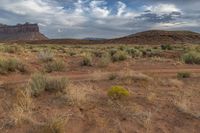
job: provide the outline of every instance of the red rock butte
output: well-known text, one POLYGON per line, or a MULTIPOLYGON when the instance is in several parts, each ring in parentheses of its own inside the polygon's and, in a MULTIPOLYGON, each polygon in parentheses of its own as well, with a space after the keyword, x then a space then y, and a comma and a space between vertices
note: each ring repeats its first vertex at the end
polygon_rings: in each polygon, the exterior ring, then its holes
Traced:
POLYGON ((19 24, 12 26, 0 24, 0 41, 21 41, 25 40, 23 41, 32 40, 47 40, 47 36, 46 38, 43 34, 40 33, 38 24, 34 24, 27 23, 23 24, 19 24))

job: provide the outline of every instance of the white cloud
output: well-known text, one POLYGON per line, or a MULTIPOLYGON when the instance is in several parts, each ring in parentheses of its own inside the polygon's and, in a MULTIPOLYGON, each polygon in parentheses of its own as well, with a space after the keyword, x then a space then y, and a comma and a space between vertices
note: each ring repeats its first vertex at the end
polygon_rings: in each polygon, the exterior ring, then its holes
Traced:
POLYGON ((95 1, 91 1, 90 4, 90 9, 93 16, 99 18, 100 17, 104 18, 109 16, 110 14, 110 10, 105 6, 103 6, 107 3, 103 0, 97 1, 93 0, 95 1))
POLYGON ((156 5, 144 6, 144 10, 151 11, 152 13, 159 14, 167 14, 173 12, 180 12, 182 11, 173 4, 158 4, 156 5))

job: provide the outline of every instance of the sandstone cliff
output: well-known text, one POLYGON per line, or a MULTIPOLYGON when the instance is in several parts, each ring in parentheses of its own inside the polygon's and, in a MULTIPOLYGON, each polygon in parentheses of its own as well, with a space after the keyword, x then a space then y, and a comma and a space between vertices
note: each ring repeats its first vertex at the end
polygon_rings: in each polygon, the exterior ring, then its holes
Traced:
POLYGON ((31 40, 29 41, 36 40, 47 40, 47 36, 46 38, 43 34, 41 34, 39 30, 39 26, 36 24, 24 23, 26 24, 18 24, 14 26, 12 26, 0 24, 0 41, 27 41, 31 40))

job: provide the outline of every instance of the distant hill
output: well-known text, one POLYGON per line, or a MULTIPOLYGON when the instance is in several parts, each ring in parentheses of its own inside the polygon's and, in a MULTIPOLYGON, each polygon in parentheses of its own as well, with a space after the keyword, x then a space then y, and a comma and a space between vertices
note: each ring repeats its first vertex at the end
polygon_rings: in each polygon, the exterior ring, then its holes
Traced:
POLYGON ((193 32, 189 31, 173 31, 155 30, 149 30, 151 31, 146 31, 134 34, 119 38, 109 39, 55 39, 45 40, 29 41, 29 43, 38 44, 44 43, 49 44, 130 44, 147 45, 151 45, 170 44, 200 44, 200 34, 198 33, 193 32))
POLYGON ((0 25, 0 41, 25 41, 29 40, 27 41, 34 40, 47 40, 47 37, 40 33, 39 28, 40 27, 36 24, 32 24, 26 23, 24 24, 19 24, 12 26, 1 24, 0 25))
POLYGON ((172 31, 154 30, 149 30, 151 31, 146 31, 134 34, 127 36, 124 37, 107 40, 106 44, 107 43, 128 44, 152 44, 150 45, 157 44, 180 44, 185 43, 183 44, 190 43, 199 43, 200 45, 200 34, 198 33, 193 32, 189 31, 172 31))

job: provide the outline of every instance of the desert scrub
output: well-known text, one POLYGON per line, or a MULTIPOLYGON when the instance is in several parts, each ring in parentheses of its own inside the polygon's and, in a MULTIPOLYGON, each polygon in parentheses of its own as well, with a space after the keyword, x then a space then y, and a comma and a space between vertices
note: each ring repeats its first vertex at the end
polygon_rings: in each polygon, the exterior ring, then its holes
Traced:
POLYGON ((117 51, 112 57, 112 61, 114 62, 119 61, 123 61, 127 59, 128 57, 128 56, 127 52, 123 51, 117 51))
POLYGON ((111 99, 115 100, 119 100, 125 97, 129 96, 129 92, 124 88, 120 86, 115 86, 111 87, 108 91, 108 95, 111 99))
POLYGON ((0 74, 6 74, 10 72, 14 72, 18 71, 24 73, 22 72, 27 72, 26 66, 21 62, 19 60, 15 59, 0 59, 0 74))
POLYGON ((139 50, 134 48, 130 48, 126 50, 127 52, 132 58, 137 57, 141 57, 142 56, 142 52, 139 50))
POLYGON ((59 60, 55 60, 57 61, 49 62, 48 63, 44 65, 45 71, 49 73, 56 71, 56 72, 60 72, 65 71, 66 68, 65 63, 66 62, 59 60))
POLYGON ((177 78, 181 78, 179 79, 183 78, 187 78, 191 77, 191 74, 188 72, 178 72, 177 74, 177 78))
POLYGON ((65 127, 67 123, 68 119, 69 116, 54 116, 50 118, 43 124, 42 125, 41 127, 37 129, 37 133, 65 133, 65 127))
POLYGON ((53 92, 62 91, 67 87, 68 83, 68 82, 67 78, 61 78, 53 77, 55 78, 49 77, 45 76, 47 75, 39 74, 34 74, 31 78, 31 79, 29 83, 32 93, 32 95, 37 96, 41 94, 42 92, 47 91, 53 92))
POLYGON ((82 62, 81 63, 82 66, 92 66, 92 56, 90 55, 85 55, 83 58, 82 62))
POLYGON ((163 45, 161 45, 161 49, 164 50, 172 50, 173 48, 171 45, 167 44, 163 45))
POLYGON ((104 53, 100 58, 99 65, 100 67, 104 67, 108 66, 111 61, 111 58, 109 54, 108 53, 104 53))
POLYGON ((200 64, 200 53, 198 52, 192 51, 190 52, 189 52, 185 54, 182 56, 182 60, 187 64, 200 64))
POLYGON ((6 45, 3 47, 3 51, 7 53, 18 53, 22 51, 20 46, 14 45, 6 45))
POLYGON ((67 86, 69 82, 68 83, 68 79, 63 77, 61 78, 53 77, 55 78, 47 78, 46 81, 45 89, 46 91, 55 92, 63 92, 67 86))
POLYGON ((37 73, 37 74, 32 75, 31 78, 30 82, 29 83, 31 90, 32 95, 37 96, 42 92, 45 90, 46 86, 46 82, 47 78, 46 80, 47 77, 45 75, 37 73))
POLYGON ((45 51, 40 51, 38 55, 38 59, 42 61, 42 62, 46 62, 53 61, 54 55, 50 50, 43 50, 45 51))

